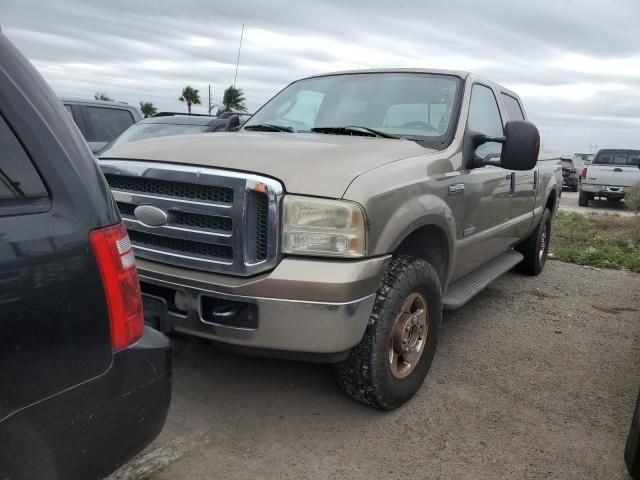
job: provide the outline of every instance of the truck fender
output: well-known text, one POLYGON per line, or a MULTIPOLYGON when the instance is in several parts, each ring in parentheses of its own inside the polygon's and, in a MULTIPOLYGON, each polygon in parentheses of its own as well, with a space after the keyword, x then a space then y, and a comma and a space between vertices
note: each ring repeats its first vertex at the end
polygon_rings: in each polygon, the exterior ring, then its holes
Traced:
POLYGON ((456 228, 453 213, 447 204, 437 196, 430 194, 424 194, 409 199, 395 209, 395 213, 388 218, 385 224, 376 229, 378 233, 371 247, 372 255, 379 255, 391 253, 397 250, 401 243, 413 233, 423 227, 435 227, 439 229, 446 240, 448 252, 448 258, 446 272, 446 279, 450 278, 455 262, 455 249, 454 245, 456 228))

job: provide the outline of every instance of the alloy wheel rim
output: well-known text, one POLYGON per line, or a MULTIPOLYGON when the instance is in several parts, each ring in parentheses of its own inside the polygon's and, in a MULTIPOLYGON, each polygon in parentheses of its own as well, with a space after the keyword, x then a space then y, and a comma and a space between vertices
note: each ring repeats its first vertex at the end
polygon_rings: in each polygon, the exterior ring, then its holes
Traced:
POLYGON ((428 305, 424 296, 414 291, 406 297, 401 305, 400 311, 395 318, 392 326, 388 349, 389 365, 393 376, 400 379, 407 377, 415 368, 421 357, 427 340, 429 315, 428 305))

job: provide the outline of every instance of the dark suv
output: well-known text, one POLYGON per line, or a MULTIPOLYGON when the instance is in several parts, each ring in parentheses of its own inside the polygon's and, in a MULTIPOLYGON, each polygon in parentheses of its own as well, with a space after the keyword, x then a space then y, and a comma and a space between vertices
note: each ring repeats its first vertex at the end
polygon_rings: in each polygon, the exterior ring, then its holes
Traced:
POLYGON ((579 156, 575 155, 573 156, 565 156, 561 157, 561 161, 563 182, 563 187, 566 187, 577 193, 579 185, 581 172, 585 165, 579 156))
POLYGON ((112 472, 155 438, 164 424, 171 396, 171 350, 167 338, 144 324, 138 277, 129 239, 109 190, 86 144, 63 105, 31 65, 0 32, 0 479, 86 479, 102 477, 112 472))

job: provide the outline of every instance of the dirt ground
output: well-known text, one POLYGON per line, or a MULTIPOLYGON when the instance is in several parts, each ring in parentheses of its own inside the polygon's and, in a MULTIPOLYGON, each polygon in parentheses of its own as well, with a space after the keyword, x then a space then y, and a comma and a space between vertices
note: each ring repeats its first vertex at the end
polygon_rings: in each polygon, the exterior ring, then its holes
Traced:
POLYGON ((144 452, 117 473, 114 478, 201 479, 627 479, 622 453, 640 380, 640 275, 623 271, 603 270, 549 261, 541 277, 527 277, 511 273, 502 277, 460 311, 445 313, 442 334, 433 367, 417 396, 404 407, 386 414, 352 402, 337 389, 330 366, 242 357, 220 352, 207 344, 180 340, 175 363, 174 399, 166 425, 158 439, 144 452))

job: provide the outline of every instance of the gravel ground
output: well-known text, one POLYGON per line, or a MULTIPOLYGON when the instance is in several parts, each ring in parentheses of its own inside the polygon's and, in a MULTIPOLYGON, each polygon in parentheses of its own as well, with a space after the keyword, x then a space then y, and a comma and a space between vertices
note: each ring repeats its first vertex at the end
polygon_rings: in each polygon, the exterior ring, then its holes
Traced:
POLYGON ((206 344, 180 340, 175 367, 174 401, 163 433, 145 452, 116 474, 116 478, 191 479, 408 479, 627 479, 622 452, 640 380, 639 334, 640 274, 596 269, 549 261, 543 275, 533 278, 507 273, 460 311, 445 313, 439 348, 431 371, 417 396, 405 406, 387 414, 353 403, 337 389, 329 366, 242 357, 220 352, 206 344))

